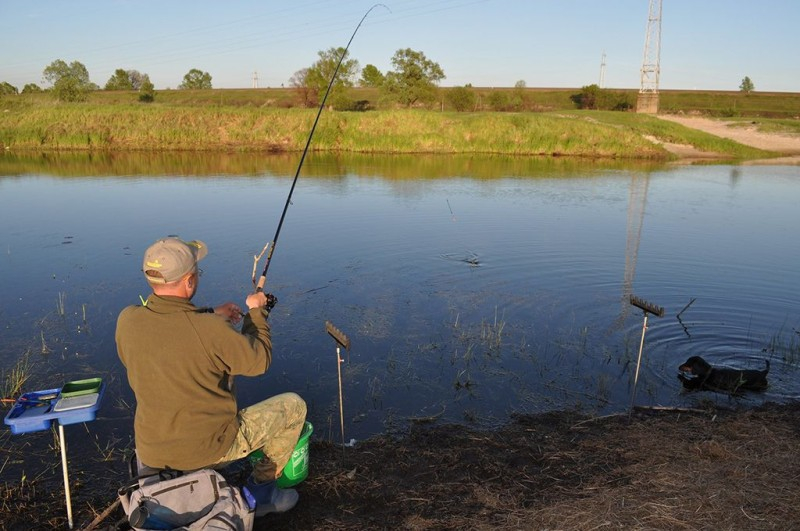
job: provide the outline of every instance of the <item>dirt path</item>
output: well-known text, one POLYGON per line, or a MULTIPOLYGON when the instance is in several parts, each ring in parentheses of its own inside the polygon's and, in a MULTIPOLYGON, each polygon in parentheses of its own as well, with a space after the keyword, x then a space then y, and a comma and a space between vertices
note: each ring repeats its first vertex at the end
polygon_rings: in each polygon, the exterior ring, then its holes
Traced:
MULTIPOLYGON (((767 159, 747 162, 747 164, 781 164, 800 165, 800 135, 769 133, 758 131, 756 125, 741 126, 732 124, 741 124, 741 122, 727 121, 694 116, 658 115, 659 118, 673 122, 746 145, 760 149, 782 153, 787 156, 774 159, 767 159)), ((664 146, 668 149, 679 156, 696 157, 702 153, 689 146, 664 146)))

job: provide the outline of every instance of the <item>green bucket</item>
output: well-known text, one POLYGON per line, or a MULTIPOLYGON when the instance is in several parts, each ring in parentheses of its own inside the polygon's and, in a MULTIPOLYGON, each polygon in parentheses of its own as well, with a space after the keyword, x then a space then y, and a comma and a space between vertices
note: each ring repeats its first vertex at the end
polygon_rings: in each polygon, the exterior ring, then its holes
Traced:
POLYGON ((311 423, 306 421, 296 446, 289 461, 284 468, 282 476, 277 479, 277 486, 281 488, 291 487, 300 483, 308 477, 309 457, 308 442, 310 437, 313 432, 313 427, 311 423))

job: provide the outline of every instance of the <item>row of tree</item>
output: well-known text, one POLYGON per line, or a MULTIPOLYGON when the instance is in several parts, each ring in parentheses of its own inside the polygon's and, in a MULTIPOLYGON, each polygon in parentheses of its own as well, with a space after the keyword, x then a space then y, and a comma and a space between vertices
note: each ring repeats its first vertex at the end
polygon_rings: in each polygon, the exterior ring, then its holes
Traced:
POLYGON ((444 72, 439 64, 427 58, 424 53, 407 48, 398 50, 390 60, 394 69, 384 74, 376 66, 369 64, 361 69, 358 61, 350 58, 344 48, 339 47, 318 52, 319 59, 309 67, 296 71, 288 82, 298 93, 303 104, 316 107, 321 96, 325 94, 332 79, 328 101, 335 107, 343 110, 358 109, 363 102, 349 101, 346 89, 357 85, 381 89, 383 96, 404 106, 412 106, 419 103, 429 103, 436 100, 438 84, 445 77, 444 72))
MULTIPOLYGON (((446 77, 439 64, 428 59, 424 53, 407 48, 396 51, 391 61, 394 69, 384 74, 376 67, 370 64, 361 69, 358 61, 349 57, 344 48, 332 48, 318 52, 319 58, 314 64, 295 73, 288 82, 300 93, 303 104, 313 106, 325 92, 338 66, 339 70, 330 91, 330 104, 345 109, 353 107, 354 103, 347 100, 345 88, 353 87, 357 82, 360 86, 379 88, 386 97, 407 106, 434 101, 437 97, 436 90, 440 81, 446 77)), ((91 82, 87 68, 79 61, 68 63, 58 58, 43 70, 43 80, 53 85, 49 90, 61 101, 83 101, 89 92, 101 89, 91 82)), ((153 86, 148 75, 134 70, 117 69, 104 86, 104 90, 139 90, 141 101, 152 101, 155 95, 153 86)), ((191 69, 184 77, 178 89, 212 89, 212 75, 197 69, 191 69)), ((5 82, 0 85, 0 94, 19 94, 17 88, 5 82)), ((41 92, 42 88, 32 82, 23 88, 22 93, 41 92)))
MULTIPOLYGON (((99 86, 90 81, 87 68, 79 60, 68 64, 59 59, 54 61, 43 70, 43 80, 53 85, 48 89, 60 101, 72 102, 85 100, 88 93, 92 91, 100 90, 99 86)), ((148 75, 140 73, 136 70, 126 70, 121 68, 116 70, 106 83, 103 90, 114 91, 120 90, 139 91, 139 100, 145 102, 153 102, 155 95, 155 88, 148 75)), ((211 89, 211 75, 196 69, 191 69, 184 77, 184 81, 178 88, 185 89, 211 89)), ((21 93, 18 89, 7 82, 1 82, 0 87, 0 95, 15 95, 21 93)), ((25 85, 21 92, 23 94, 42 92, 42 88, 33 82, 25 85)))

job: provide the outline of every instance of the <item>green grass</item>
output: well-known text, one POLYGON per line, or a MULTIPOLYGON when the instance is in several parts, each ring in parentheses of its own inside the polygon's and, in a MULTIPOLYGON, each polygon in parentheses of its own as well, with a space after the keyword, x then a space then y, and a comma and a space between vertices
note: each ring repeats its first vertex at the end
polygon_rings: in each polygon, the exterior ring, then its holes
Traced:
MULTIPOLYGON (((767 153, 647 115, 606 111, 575 111, 551 113, 459 113, 412 110, 396 110, 361 113, 328 111, 320 121, 312 143, 312 151, 389 154, 413 154, 418 153, 532 155, 628 159, 666 159, 670 156, 660 147, 645 139, 649 135, 668 142, 690 144, 702 150, 719 152, 734 158, 765 158, 767 153)), ((190 108, 154 106, 78 104, 53 107, 39 107, 7 113, 0 125, 0 142, 9 150, 166 151, 300 152, 303 148, 316 112, 310 109, 190 108)))
MULTIPOLYGON (((75 104, 52 107, 35 107, 6 113, 0 127, 0 144, 11 150, 51 150, 142 151, 181 150, 296 152, 303 149, 316 112, 310 109, 193 108, 156 106, 75 104)), ((668 157, 661 148, 645 140, 636 131, 561 115, 536 113, 457 113, 410 110, 363 112, 328 112, 318 124, 311 150, 359 153, 467 153, 660 159, 668 157)))
MULTIPOLYGON (((312 150, 337 153, 415 154, 419 153, 524 155, 618 159, 663 160, 672 157, 661 147, 643 138, 649 136, 667 142, 691 145, 701 150, 718 152, 733 159, 762 158, 770 154, 652 117, 629 112, 578 111, 572 99, 578 89, 525 89, 523 112, 494 112, 487 110, 491 93, 498 91, 519 94, 517 90, 476 88, 482 111, 466 113, 450 112, 444 105, 415 110, 387 108, 376 89, 352 89, 351 99, 368 101, 375 110, 368 112, 324 111, 313 140, 312 150)), ((317 109, 300 107, 298 96, 292 89, 273 89, 159 91, 154 104, 137 103, 135 92, 93 92, 85 103, 58 104, 47 93, 0 97, 0 145, 8 151, 84 151, 101 152, 162 151, 253 152, 296 153, 303 149, 317 109)), ((741 116, 753 114, 800 116, 800 98, 794 94, 664 91, 661 96, 663 110, 695 111, 702 108, 713 114, 724 107, 735 106, 741 116)), ((798 132, 800 122, 786 118, 777 119, 759 118, 758 125, 766 130, 798 132)))
POLYGON ((750 117, 800 119, 800 94, 794 93, 753 92, 748 95, 740 91, 660 91, 660 112, 672 112, 697 113, 719 117, 750 117))
POLYGON ((800 135, 800 120, 776 119, 761 119, 755 120, 749 119, 739 118, 733 120, 733 127, 749 127, 754 126, 759 131, 769 133, 775 133, 796 135, 800 135))
MULTIPOLYGON (((736 91, 661 90, 659 98, 661 112, 697 113, 722 117, 750 117, 800 119, 800 94, 781 92, 776 93, 755 91, 748 94, 736 91)), ((253 89, 167 90, 156 90, 155 104, 173 107, 209 107, 298 108, 303 106, 302 98, 293 88, 275 88, 253 89)), ((509 98, 521 96, 522 111, 546 111, 573 110, 577 107, 572 98, 581 92, 581 88, 533 88, 519 89, 500 87, 474 87, 479 110, 491 110, 492 95, 501 94, 509 98)), ((88 95, 87 103, 97 105, 131 105, 138 103, 138 94, 134 91, 95 91, 88 95)), ((43 93, 0 97, 0 107, 58 105, 47 92, 43 93)), ((377 89, 357 87, 348 90, 347 97, 354 101, 366 101, 372 109, 391 110, 395 105, 384 100, 377 89)), ((635 103, 638 89, 610 89, 606 91, 635 103)), ((428 107, 433 110, 448 110, 446 93, 450 88, 440 88, 440 98, 428 107)))

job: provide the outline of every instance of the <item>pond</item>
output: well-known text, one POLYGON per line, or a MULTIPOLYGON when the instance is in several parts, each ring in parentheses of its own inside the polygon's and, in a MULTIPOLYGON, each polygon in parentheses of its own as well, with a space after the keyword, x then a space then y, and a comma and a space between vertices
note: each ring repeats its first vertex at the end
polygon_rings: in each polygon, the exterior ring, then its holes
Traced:
MULTIPOLYGON (((643 326, 643 312, 628 303, 631 293, 665 309, 664 318, 650 317, 635 396, 637 406, 694 407, 708 400, 733 407, 796 399, 799 395, 800 333, 800 244, 796 232, 800 218, 800 168, 776 166, 665 166, 491 157, 310 156, 303 168, 270 267, 266 289, 279 299, 271 317, 275 361, 266 375, 236 380, 242 407, 282 391, 296 391, 306 399, 316 436, 340 440, 336 345, 324 328, 328 320, 350 337, 352 348, 341 355, 345 437, 359 439, 429 420, 491 426, 515 414, 577 408, 602 415, 628 409, 643 326), (770 360, 769 390, 740 396, 684 392, 676 376, 678 364, 697 353, 715 364, 761 368, 770 360)), ((212 305, 231 300, 241 305, 252 284, 253 258, 274 235, 299 157, 213 154, 97 156, 81 155, 5 156, 0 159, 0 324, 0 362, 6 377, 22 358, 27 361, 25 390, 53 388, 74 379, 101 376, 109 387, 96 421, 78 430, 94 449, 131 445, 134 400, 115 350, 114 331, 118 311, 149 293, 141 273, 141 256, 148 244, 165 235, 204 240, 210 248, 195 304, 212 305)))

